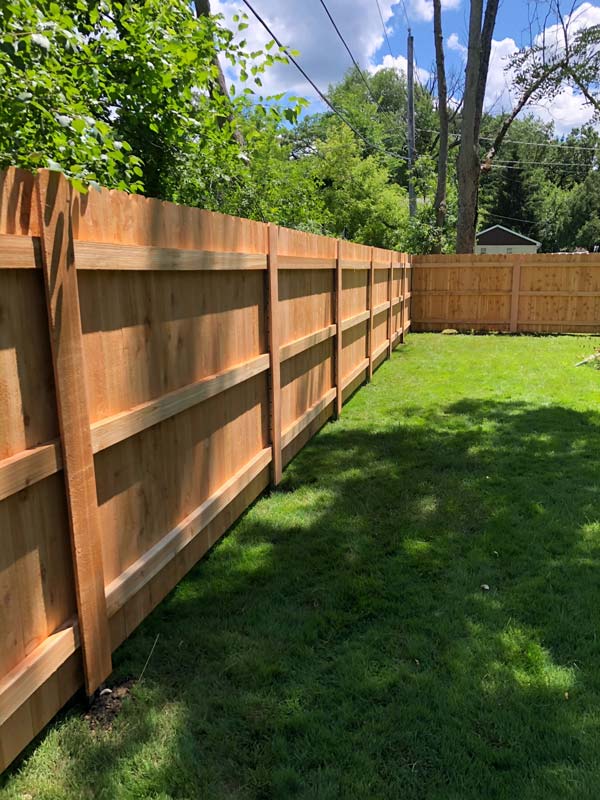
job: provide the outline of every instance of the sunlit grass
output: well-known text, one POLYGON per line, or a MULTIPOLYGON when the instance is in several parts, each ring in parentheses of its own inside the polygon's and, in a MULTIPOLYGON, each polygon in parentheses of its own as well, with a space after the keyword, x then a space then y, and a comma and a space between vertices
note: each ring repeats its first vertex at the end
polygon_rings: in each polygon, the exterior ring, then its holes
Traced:
POLYGON ((414 335, 345 408, 341 421, 328 425, 286 470, 281 488, 260 500, 115 654, 115 678, 139 675, 158 633, 158 643, 145 674, 110 732, 92 734, 78 705, 57 720, 6 777, 2 794, 8 798, 217 798, 251 799, 528 800, 598 798, 600 782, 600 649, 597 636, 600 599, 600 372, 573 364, 594 349, 597 341, 583 337, 485 337, 414 335))

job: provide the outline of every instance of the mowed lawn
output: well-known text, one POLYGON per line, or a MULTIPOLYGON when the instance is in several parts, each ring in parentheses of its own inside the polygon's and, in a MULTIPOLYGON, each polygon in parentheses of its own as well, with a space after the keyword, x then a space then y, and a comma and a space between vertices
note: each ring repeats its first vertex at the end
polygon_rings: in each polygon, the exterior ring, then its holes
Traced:
POLYGON ((597 346, 599 339, 580 337, 441 336, 415 334, 346 406, 341 421, 327 425, 286 470, 281 488, 261 498, 115 654, 113 681, 139 676, 158 634, 158 640, 143 677, 109 731, 91 731, 80 702, 58 718, 2 780, 2 798, 155 798, 359 800, 597 799, 600 793, 600 370, 573 365, 597 346))

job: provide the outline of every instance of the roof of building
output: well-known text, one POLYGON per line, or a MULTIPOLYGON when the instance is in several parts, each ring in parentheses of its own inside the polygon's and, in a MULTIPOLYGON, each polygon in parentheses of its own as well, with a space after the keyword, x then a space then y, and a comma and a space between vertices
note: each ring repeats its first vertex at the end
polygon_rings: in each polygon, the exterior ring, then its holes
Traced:
POLYGON ((498 224, 496 224, 476 234, 476 240, 478 245, 516 245, 531 244, 539 247, 541 243, 533 239, 515 231, 498 224))

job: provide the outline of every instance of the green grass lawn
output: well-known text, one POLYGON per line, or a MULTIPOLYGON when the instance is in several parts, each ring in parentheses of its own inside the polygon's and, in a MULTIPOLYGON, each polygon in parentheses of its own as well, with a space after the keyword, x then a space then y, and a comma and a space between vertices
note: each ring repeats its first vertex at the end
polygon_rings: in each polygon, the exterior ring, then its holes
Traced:
POLYGON ((115 679, 140 674, 157 634, 161 634, 144 676, 109 732, 92 732, 77 704, 54 723, 4 779, 0 795, 9 798, 159 798, 351 800, 598 799, 600 788, 600 371, 573 363, 593 351, 599 340, 582 337, 441 336, 413 334, 346 407, 341 421, 327 425, 286 470, 280 490, 262 498, 114 655, 115 679))

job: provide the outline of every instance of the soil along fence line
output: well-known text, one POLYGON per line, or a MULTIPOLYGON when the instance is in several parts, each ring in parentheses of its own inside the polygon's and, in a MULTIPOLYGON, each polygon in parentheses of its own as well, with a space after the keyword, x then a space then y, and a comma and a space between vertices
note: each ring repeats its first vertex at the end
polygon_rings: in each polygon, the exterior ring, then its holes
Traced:
POLYGON ((412 257, 413 279, 412 328, 419 331, 438 331, 446 328, 541 333, 600 333, 600 254, 570 255, 517 254, 511 255, 437 255, 412 257))
POLYGON ((91 694, 111 672, 111 654, 268 484, 279 482, 282 468, 328 419, 339 414, 344 400, 387 358, 410 325, 410 266, 406 255, 112 191, 77 195, 61 175, 42 171, 37 177, 12 169, 0 175, 0 769, 5 768, 82 685, 91 694))

